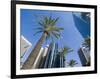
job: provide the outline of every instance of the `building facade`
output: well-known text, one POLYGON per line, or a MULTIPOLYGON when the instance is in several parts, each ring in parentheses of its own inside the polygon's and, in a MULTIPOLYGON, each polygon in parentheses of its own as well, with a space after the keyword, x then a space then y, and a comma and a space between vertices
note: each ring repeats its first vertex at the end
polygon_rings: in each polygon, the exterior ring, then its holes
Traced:
POLYGON ((32 45, 25 37, 21 35, 21 56, 22 58, 25 53, 26 52, 30 49, 32 45))
MULTIPOLYGON (((81 12, 80 16, 75 16, 77 15, 73 14, 73 18, 75 23, 75 25, 77 29, 80 33, 84 39, 84 40, 88 37, 90 37, 90 13, 85 12, 81 12)), ((78 53, 82 66, 89 66, 90 64, 90 48, 85 46, 86 45, 81 45, 81 46, 78 51, 78 53), (89 63, 89 64, 88 65, 88 63, 89 63)))
POLYGON ((35 69, 35 68, 39 68, 39 64, 41 63, 42 56, 44 52, 44 50, 45 49, 41 48, 39 53, 38 54, 37 58, 36 58, 32 68, 35 69))
POLYGON ((54 42, 50 43, 50 45, 47 45, 42 51, 41 57, 39 57, 40 61, 37 62, 38 64, 39 65, 34 68, 60 68, 65 66, 64 61, 64 57, 61 56, 59 51, 58 48, 58 44, 56 43, 52 43, 54 42))
MULTIPOLYGON (((86 16, 85 13, 81 13, 81 15, 80 16, 75 16, 77 15, 73 14, 73 18, 74 20, 75 26, 82 36, 83 38, 87 38, 85 37, 90 36, 90 19, 88 19, 86 18, 90 16, 86 16), (82 15, 83 14, 84 14, 84 18, 82 15)), ((89 14, 89 13, 88 12, 88 14, 89 14)))
POLYGON ((81 61, 82 66, 90 66, 90 63, 89 65, 90 61, 90 50, 88 48, 82 47, 78 50, 78 54, 81 61))
MULTIPOLYGON (((20 44, 21 48, 20 53, 20 58, 22 59, 24 55, 32 46, 32 45, 22 34, 21 36, 20 42, 21 46, 20 44)), ((22 68, 23 63, 21 60, 20 65, 22 68)))

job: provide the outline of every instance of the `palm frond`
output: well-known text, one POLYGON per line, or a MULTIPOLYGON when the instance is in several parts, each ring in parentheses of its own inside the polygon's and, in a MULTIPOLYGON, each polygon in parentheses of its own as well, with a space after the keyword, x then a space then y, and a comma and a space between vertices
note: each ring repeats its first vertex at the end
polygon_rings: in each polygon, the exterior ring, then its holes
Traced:
POLYGON ((54 27, 50 27, 46 28, 46 31, 51 31, 52 32, 53 31, 60 32, 60 31, 65 29, 61 28, 53 26, 54 27))
POLYGON ((64 28, 62 28, 54 26, 55 27, 52 27, 53 30, 57 32, 61 32, 59 31, 64 30, 64 28))
POLYGON ((68 63, 67 61, 68 65, 68 66, 73 67, 77 64, 78 64, 76 60, 71 59, 68 63))
POLYGON ((47 28, 47 25, 44 19, 42 19, 37 23, 44 28, 47 28))
POLYGON ((49 20, 47 16, 45 18, 44 16, 44 21, 45 25, 48 25, 49 24, 49 20))
POLYGON ((54 26, 57 22, 59 19, 59 17, 55 19, 52 19, 51 25, 54 26))
POLYGON ((44 27, 46 25, 41 21, 38 22, 39 25, 44 27))
POLYGON ((61 35, 55 32, 52 32, 52 35, 58 39, 59 39, 61 35))
POLYGON ((66 46, 64 46, 61 50, 60 54, 63 56, 64 56, 68 53, 72 52, 73 50, 70 48, 66 46))
POLYGON ((33 34, 34 36, 39 33, 44 32, 41 30, 39 31, 38 31, 33 34))
POLYGON ((41 27, 37 27, 37 28, 32 29, 36 31, 37 30, 41 30, 41 31, 45 29, 41 27))

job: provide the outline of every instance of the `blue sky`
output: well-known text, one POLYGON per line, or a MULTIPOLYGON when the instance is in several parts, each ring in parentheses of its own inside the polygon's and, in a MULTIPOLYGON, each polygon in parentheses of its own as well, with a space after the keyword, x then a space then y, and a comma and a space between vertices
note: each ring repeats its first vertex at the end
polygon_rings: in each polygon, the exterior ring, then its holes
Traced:
MULTIPOLYGON (((41 36, 42 32, 41 34, 38 34, 34 36, 34 33, 37 32, 33 29, 39 26, 37 22, 40 19, 38 18, 43 18, 40 16, 53 16, 51 17, 55 18, 59 17, 59 19, 56 25, 56 26, 61 27, 62 27, 65 29, 61 32, 62 36, 58 41, 57 39, 57 41, 59 45, 59 47, 61 47, 65 45, 66 45, 74 50, 74 51, 68 54, 67 53, 66 60, 67 61, 69 61, 71 59, 77 60, 78 64, 75 66, 81 66, 81 63, 79 58, 77 52, 80 47, 81 44, 83 40, 83 37, 82 36, 75 26, 74 20, 73 17, 72 12, 62 11, 55 11, 41 10, 25 9, 21 9, 21 18, 20 16, 21 20, 21 35, 22 35, 26 38, 27 38, 28 41, 32 43, 32 48, 27 52, 25 54, 22 60, 22 61, 26 61, 25 60, 28 56, 36 43, 41 36)), ((77 15, 80 13, 74 13, 77 15)))

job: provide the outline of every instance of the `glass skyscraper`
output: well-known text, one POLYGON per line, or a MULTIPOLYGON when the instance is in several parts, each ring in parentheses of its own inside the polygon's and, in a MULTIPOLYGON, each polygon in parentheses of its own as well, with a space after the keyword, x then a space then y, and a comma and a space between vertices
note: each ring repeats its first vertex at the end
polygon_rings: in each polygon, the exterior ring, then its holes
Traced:
POLYGON ((78 52, 79 56, 79 57, 81 61, 82 66, 88 66, 91 65, 87 63, 90 63, 90 52, 87 48, 81 47, 78 52))
MULTIPOLYGON (((44 68, 51 68, 55 66, 55 63, 58 52, 58 44, 53 42, 52 42, 49 47, 47 53, 46 60, 45 61, 44 68)), ((59 61, 59 60, 58 59, 58 61, 59 61)))
MULTIPOLYGON (((75 24, 75 26, 80 33, 84 39, 84 40, 88 37, 90 37, 90 13, 86 12, 81 12, 79 16, 77 16, 74 14, 73 13, 73 17, 75 24)), ((80 49, 79 47, 78 53, 82 66, 87 66, 91 64, 87 64, 90 62, 90 51, 89 47, 88 47, 81 45, 80 49)))
POLYGON ((51 45, 48 46, 48 51, 47 49, 45 56, 42 57, 40 64, 40 68, 57 68, 64 67, 64 57, 61 56, 59 51, 58 48, 58 44, 53 42, 49 44, 51 45))
MULTIPOLYGON (((73 14, 73 18, 75 23, 75 26, 82 36, 83 38, 86 38, 87 36, 90 36, 90 19, 87 19, 86 16, 84 15, 84 18, 82 17, 82 15, 79 16, 76 16, 75 14, 73 14)), ((87 17, 89 17, 88 15, 87 17)), ((84 13, 83 13, 84 14, 84 13)))

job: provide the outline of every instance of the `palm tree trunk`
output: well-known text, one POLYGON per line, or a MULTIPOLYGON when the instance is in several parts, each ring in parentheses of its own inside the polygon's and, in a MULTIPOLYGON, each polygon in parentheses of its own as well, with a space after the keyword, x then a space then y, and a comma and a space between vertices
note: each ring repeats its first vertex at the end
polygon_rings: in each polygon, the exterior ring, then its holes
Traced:
POLYGON ((47 35, 46 33, 43 33, 41 37, 38 41, 34 48, 33 49, 29 56, 25 62, 22 67, 22 69, 31 69, 34 63, 36 58, 38 55, 42 45, 47 35))

